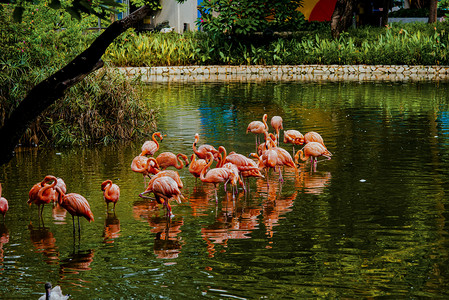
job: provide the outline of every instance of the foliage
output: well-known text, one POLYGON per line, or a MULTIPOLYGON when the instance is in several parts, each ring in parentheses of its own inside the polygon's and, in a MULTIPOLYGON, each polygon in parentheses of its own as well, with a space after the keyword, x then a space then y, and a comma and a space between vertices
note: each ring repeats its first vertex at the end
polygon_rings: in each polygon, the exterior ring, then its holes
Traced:
POLYGON ((278 0, 274 1, 250 0, 239 1, 225 0, 204 0, 198 7, 202 17, 197 21, 204 31, 212 34, 239 35, 248 35, 255 32, 274 31, 286 30, 293 31, 300 29, 305 22, 304 17, 297 9, 302 5, 302 0, 278 0))
POLYGON ((99 143, 108 143, 119 140, 128 140, 149 134, 155 129, 156 112, 149 107, 150 101, 142 99, 140 86, 137 82, 133 83, 128 80, 120 73, 111 69, 107 68, 90 75, 80 83, 72 88, 63 99, 59 100, 44 113, 28 131, 23 138, 25 142, 33 142, 48 143, 56 145, 75 145, 99 143))
POLYGON ((146 66, 169 65, 180 65, 191 64, 196 58, 197 40, 189 37, 189 35, 182 36, 175 33, 163 34, 156 33, 146 34, 137 34, 133 29, 129 29, 126 33, 122 34, 106 51, 104 57, 105 60, 111 60, 114 64, 122 66, 146 66))
POLYGON ((190 33, 185 35, 152 33, 150 34, 129 32, 120 43, 109 48, 105 58, 117 66, 189 65, 201 64, 248 65, 315 64, 408 64, 441 65, 448 64, 447 46, 449 42, 448 31, 448 22, 435 24, 416 23, 412 24, 397 24, 383 28, 364 27, 359 29, 352 29, 348 32, 342 34, 338 40, 331 39, 329 31, 298 32, 288 37, 275 37, 269 40, 261 34, 260 39, 266 42, 255 39, 242 40, 204 33, 190 33))
MULTIPOLYGON (((4 5, 0 11, 0 33, 3 43, 0 55, 0 127, 25 96, 31 88, 65 65, 81 52, 98 36, 98 32, 90 32, 85 30, 97 22, 95 17, 84 18, 82 22, 77 21, 64 11, 51 9, 47 6, 28 6, 20 23, 13 22, 12 15, 13 5, 4 5)), ((154 114, 144 101, 139 100, 138 86, 131 85, 125 78, 116 74, 98 72, 69 90, 64 99, 60 100, 35 122, 22 139, 22 144, 39 143, 72 144, 103 141, 105 142, 123 138, 127 139, 142 134, 154 125, 154 114), (114 117, 114 122, 108 120, 114 117)))

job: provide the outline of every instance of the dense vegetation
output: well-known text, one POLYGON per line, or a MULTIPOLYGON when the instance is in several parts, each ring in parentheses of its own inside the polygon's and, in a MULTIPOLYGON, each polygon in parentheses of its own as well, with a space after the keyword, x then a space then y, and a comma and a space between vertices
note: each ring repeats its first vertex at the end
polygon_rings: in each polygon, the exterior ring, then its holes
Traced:
MULTIPOLYGON (((73 145, 91 143, 107 143, 115 140, 132 139, 142 135, 151 133, 155 127, 155 111, 149 107, 149 102, 141 96, 141 86, 131 82, 118 72, 110 68, 104 68, 104 70, 98 71, 85 78, 81 83, 68 91, 64 98, 60 99, 35 121, 23 137, 21 143, 25 145, 42 143, 60 145, 73 145)), ((66 64, 83 51, 99 34, 85 29, 97 23, 97 18, 86 18, 81 22, 71 19, 67 13, 50 9, 45 6, 32 6, 25 12, 21 23, 13 23, 12 18, 12 6, 2 6, 0 22, 0 31, 3 50, 0 55, 0 127, 4 124, 5 119, 24 97, 30 89, 66 64)))
POLYGON ((191 33, 182 35, 174 34, 137 33, 131 31, 124 35, 111 46, 106 53, 105 58, 117 66, 150 66, 173 65, 223 64, 239 65, 243 64, 254 65, 313 64, 384 64, 417 65, 449 65, 447 46, 449 42, 448 30, 449 22, 443 22, 435 25, 421 23, 407 24, 396 24, 383 28, 364 27, 359 29, 352 29, 337 40, 331 39, 329 27, 325 24, 317 25, 315 30, 305 30, 292 33, 285 37, 276 35, 253 35, 243 39, 200 33, 191 33))
MULTIPOLYGON (((230 65, 334 64, 376 64, 449 65, 447 50, 449 21, 434 25, 424 24, 393 25, 383 28, 364 27, 342 34, 338 40, 332 40, 328 23, 294 23, 301 29, 281 35, 273 32, 247 35, 244 39, 234 36, 210 33, 165 34, 154 32, 138 32, 130 30, 118 38, 108 49, 103 58, 109 66, 203 65, 211 64, 230 65)), ((85 78, 83 82, 73 88, 34 123, 22 140, 23 145, 44 143, 61 145, 95 143, 107 143, 115 140, 132 139, 152 132, 155 124, 155 111, 151 109, 151 102, 143 98, 139 82, 132 83, 112 68, 105 68, 85 78)), ((50 9, 45 6, 29 6, 25 12, 21 23, 13 23, 12 18, 12 6, 2 5, 0 11, 0 32, 3 50, 0 54, 0 125, 32 87, 66 64, 83 50, 98 36, 98 32, 86 30, 96 25, 98 19, 86 17, 80 22, 73 19, 65 12, 50 9)))

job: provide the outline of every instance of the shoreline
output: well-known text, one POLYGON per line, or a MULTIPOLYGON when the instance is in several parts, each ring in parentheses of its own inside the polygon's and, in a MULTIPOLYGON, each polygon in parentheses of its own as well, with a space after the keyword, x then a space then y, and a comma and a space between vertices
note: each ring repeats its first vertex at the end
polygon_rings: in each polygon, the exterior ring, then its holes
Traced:
POLYGON ((326 81, 395 81, 399 82, 406 81, 442 81, 449 80, 449 66, 432 66, 418 65, 414 66, 400 65, 315 65, 245 66, 228 66, 212 65, 210 66, 171 66, 149 67, 122 67, 116 68, 128 77, 133 78, 139 76, 143 82, 208 82, 231 81, 237 82, 258 81, 303 81, 307 82, 326 81))

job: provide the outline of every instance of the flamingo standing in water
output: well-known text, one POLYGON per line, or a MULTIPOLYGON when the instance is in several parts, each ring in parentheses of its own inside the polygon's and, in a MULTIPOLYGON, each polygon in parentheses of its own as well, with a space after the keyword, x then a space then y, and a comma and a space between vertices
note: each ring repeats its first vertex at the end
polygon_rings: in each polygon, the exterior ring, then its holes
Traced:
POLYGON ((311 163, 314 170, 316 171, 317 158, 321 156, 323 156, 330 160, 332 155, 321 143, 315 142, 310 142, 305 145, 303 149, 299 150, 298 151, 295 156, 295 163, 298 164, 298 159, 301 158, 301 160, 305 161, 309 159, 310 158, 311 163))
POLYGON ((62 190, 58 187, 56 187, 59 194, 58 199, 59 205, 65 209, 71 214, 73 223, 73 231, 75 234, 75 224, 74 217, 77 216, 78 220, 78 229, 80 234, 80 223, 79 216, 86 218, 90 222, 94 221, 94 216, 90 208, 89 202, 82 195, 75 193, 64 194, 62 190))
POLYGON ((191 160, 189 166, 189 171, 195 178, 195 180, 200 177, 201 172, 203 169, 207 164, 206 160, 204 159, 200 159, 196 160, 196 155, 194 154, 191 155, 191 160))
POLYGON ((179 203, 181 203, 181 198, 180 200, 181 192, 179 188, 177 183, 174 179, 168 176, 159 176, 161 177, 152 178, 149 183, 147 189, 138 196, 143 197, 148 193, 154 193, 157 203, 161 204, 166 207, 167 211, 167 216, 171 217, 173 216, 170 203, 169 205, 169 200, 173 198, 179 203))
POLYGON ((184 162, 186 166, 189 164, 188 157, 185 155, 181 153, 175 154, 171 152, 163 152, 156 157, 156 160, 160 168, 163 170, 171 166, 175 167, 177 169, 182 169, 184 166, 184 162))
POLYGON ((152 173, 150 174, 154 174, 151 179, 148 185, 150 185, 151 181, 157 178, 165 176, 171 177, 177 184, 180 189, 184 188, 183 187, 183 183, 180 177, 178 172, 174 170, 165 170, 161 171, 158 166, 155 158, 151 157, 149 159, 150 161, 154 161, 155 165, 156 166, 152 169, 152 173))
POLYGON ((141 173, 143 175, 145 184, 146 184, 146 177, 149 177, 149 174, 155 174, 155 169, 158 168, 156 160, 153 157, 152 159, 145 156, 141 156, 139 155, 134 158, 131 165, 131 170, 137 173, 141 173))
POLYGON ((327 150, 327 148, 324 143, 323 139, 319 133, 312 131, 307 133, 304 136, 304 143, 306 144, 311 142, 315 142, 319 143, 325 147, 327 150))
POLYGON ((120 189, 118 185, 117 184, 113 184, 111 180, 110 181, 109 179, 104 181, 101 185, 101 189, 103 192, 104 199, 107 205, 107 210, 109 210, 108 207, 110 202, 112 202, 114 206, 113 205, 113 209, 115 212, 115 207, 118 200, 119 200, 120 194, 120 189))
POLYGON ((264 131, 265 138, 265 142, 260 144, 258 148, 258 155, 262 155, 268 147, 268 146, 272 147, 271 146, 274 141, 275 146, 277 144, 277 140, 275 135, 271 133, 265 132, 264 131))
MULTIPOLYGON (((34 203, 38 206, 38 213, 41 218, 45 204, 48 204, 53 201, 56 201, 57 197, 57 192, 55 188, 57 182, 57 178, 51 175, 47 175, 41 182, 34 185, 31 189, 29 193, 29 200, 26 202, 30 205, 34 203), (52 181, 51 185, 47 183, 52 181), (42 209, 40 208, 42 204, 42 209)), ((59 189, 62 191, 62 184, 59 189)))
POLYGON ((300 145, 304 144, 304 137, 299 131, 295 130, 287 130, 285 131, 284 132, 284 137, 283 142, 286 143, 290 143, 293 145, 293 149, 292 156, 296 155, 295 154, 295 145, 300 145))
POLYGON ((195 139, 192 147, 195 154, 201 159, 206 159, 207 157, 207 153, 209 153, 209 152, 213 154, 215 160, 218 160, 218 152, 213 146, 206 144, 201 145, 198 149, 196 147, 199 140, 199 135, 197 132, 195 135, 195 139))
POLYGON ((262 122, 258 121, 254 121, 250 122, 247 128, 246 133, 250 133, 249 132, 256 134, 256 150, 259 144, 259 140, 258 136, 259 134, 263 134, 266 130, 268 132, 267 118, 267 114, 264 114, 262 120, 264 121, 262 122))
POLYGON ((155 152, 159 149, 159 144, 157 140, 156 141, 156 137, 159 137, 162 142, 163 138, 163 137, 161 133, 159 132, 154 132, 152 136, 152 141, 145 141, 141 148, 142 151, 140 155, 143 156, 148 155, 153 156, 155 152))
POLYGON ((283 120, 282 117, 278 116, 273 116, 270 123, 271 123, 271 125, 276 132, 277 147, 278 145, 279 147, 279 133, 282 128, 283 130, 283 123, 282 125, 283 120))
POLYGON ((206 166, 205 166, 200 174, 200 181, 207 183, 214 183, 216 200, 218 204, 217 184, 226 182, 231 181, 234 187, 236 183, 237 178, 235 178, 235 173, 228 168, 222 168, 222 167, 211 169, 208 172, 207 169, 212 165, 213 157, 212 153, 208 153, 208 161, 206 166))
MULTIPOLYGON (((227 163, 231 163, 237 166, 239 173, 243 178, 248 177, 264 177, 260 172, 256 163, 251 159, 241 154, 236 153, 232 152, 227 156, 226 150, 223 146, 219 146, 219 153, 223 155, 222 161, 219 165, 220 167, 227 163)), ((243 182, 239 181, 243 188, 246 193, 246 188, 243 182)))
POLYGON ((5 215, 9 208, 7 199, 3 197, 2 196, 2 187, 0 182, 0 214, 4 215, 3 216, 3 222, 5 219, 5 215))

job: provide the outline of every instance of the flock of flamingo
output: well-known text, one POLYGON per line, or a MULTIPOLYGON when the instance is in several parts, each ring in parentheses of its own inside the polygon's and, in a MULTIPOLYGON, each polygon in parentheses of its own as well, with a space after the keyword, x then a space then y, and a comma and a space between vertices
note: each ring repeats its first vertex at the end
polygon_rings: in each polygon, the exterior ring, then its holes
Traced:
MULTIPOLYGON (((216 201, 218 202, 217 187, 220 183, 224 184, 225 191, 229 182, 234 192, 240 186, 246 192, 247 188, 244 182, 248 181, 250 177, 268 178, 270 169, 279 170, 279 182, 283 182, 282 173, 282 167, 290 167, 296 171, 300 159, 304 161, 310 160, 312 169, 316 170, 319 157, 331 158, 332 154, 326 147, 321 136, 315 132, 309 132, 303 135, 298 130, 285 130, 283 142, 294 145, 292 155, 287 151, 279 146, 279 137, 283 126, 281 116, 274 116, 270 121, 275 133, 269 133, 267 122, 267 114, 263 114, 262 121, 253 121, 248 126, 246 132, 256 134, 256 152, 247 156, 233 152, 228 153, 222 145, 217 148, 210 145, 204 144, 198 147, 199 135, 195 135, 192 147, 193 151, 189 160, 187 155, 180 153, 164 152, 155 157, 155 153, 159 150, 159 144, 156 137, 162 142, 164 136, 159 132, 154 133, 151 140, 144 143, 141 149, 141 153, 132 160, 131 167, 132 171, 143 174, 146 185, 146 178, 150 179, 146 189, 139 196, 143 198, 151 198, 147 195, 153 193, 156 202, 166 208, 168 218, 173 216, 169 200, 175 199, 179 204, 183 198, 182 192, 183 184, 178 172, 167 168, 172 167, 180 169, 187 165, 190 173, 196 178, 200 178, 201 182, 214 184, 216 201), (264 143, 259 143, 259 135, 263 135, 264 143), (305 145, 295 153, 294 147, 305 145), (213 161, 217 164, 212 168, 213 161), (265 176, 261 171, 265 170, 265 176)), ((75 234, 75 217, 78 217, 78 231, 80 232, 79 217, 84 217, 90 222, 95 220, 87 199, 76 193, 67 193, 67 188, 63 179, 48 174, 42 181, 35 184, 30 190, 28 204, 36 204, 41 218, 45 204, 58 204, 72 215, 73 229, 75 234)), ((109 211, 109 203, 113 203, 115 211, 115 206, 120 196, 120 188, 110 180, 105 180, 100 186, 109 211)), ((2 197, 2 189, 0 183, 0 212, 3 216, 3 221, 8 210, 8 201, 2 197)))

